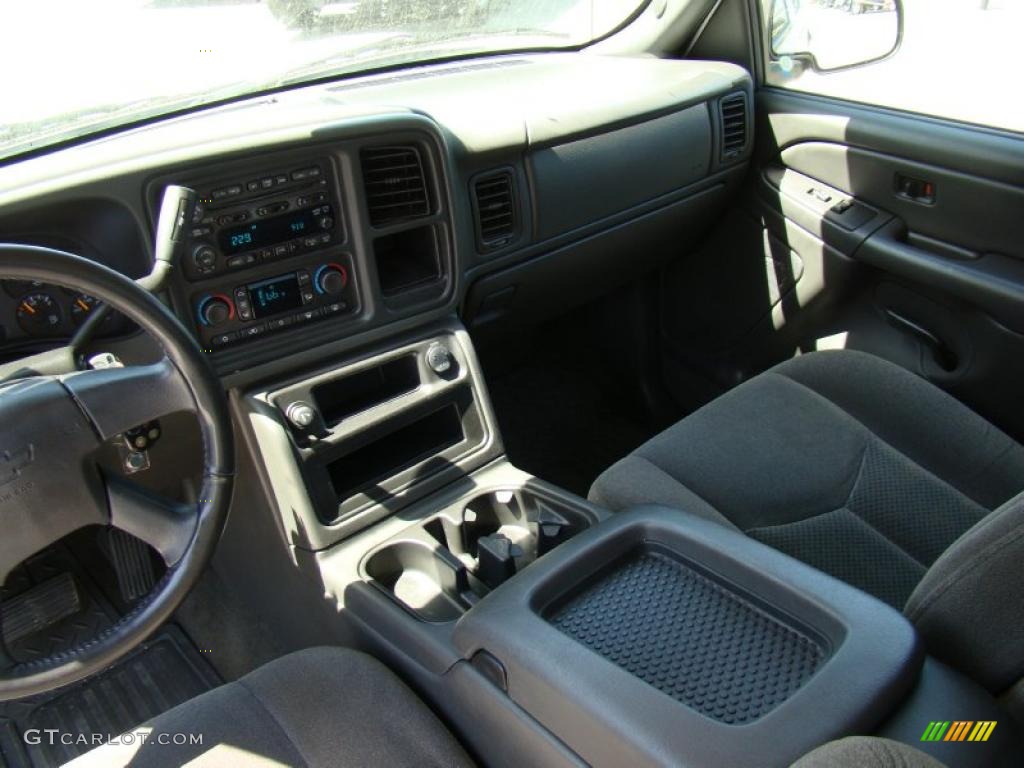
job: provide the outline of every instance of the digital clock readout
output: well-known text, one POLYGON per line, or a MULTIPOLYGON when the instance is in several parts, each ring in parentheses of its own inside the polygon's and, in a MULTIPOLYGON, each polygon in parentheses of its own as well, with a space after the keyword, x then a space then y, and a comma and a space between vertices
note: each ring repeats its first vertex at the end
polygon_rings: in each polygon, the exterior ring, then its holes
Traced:
POLYGON ((264 219, 223 230, 218 235, 221 250, 228 255, 257 249, 301 236, 315 230, 315 218, 311 211, 306 210, 264 219))
POLYGON ((301 294, 298 280, 295 273, 288 274, 253 283, 246 286, 253 310, 253 315, 257 319, 300 307, 302 303, 301 294))

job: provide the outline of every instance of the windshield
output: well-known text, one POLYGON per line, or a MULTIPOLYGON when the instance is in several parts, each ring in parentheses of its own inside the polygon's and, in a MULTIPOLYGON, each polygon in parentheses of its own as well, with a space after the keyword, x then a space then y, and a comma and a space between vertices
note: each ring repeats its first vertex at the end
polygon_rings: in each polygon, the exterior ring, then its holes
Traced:
POLYGON ((0 31, 0 105, 0 158, 148 117, 276 87, 379 67, 407 64, 460 55, 518 50, 576 47, 608 34, 636 13, 646 0, 269 0, 9 0, 2 5, 0 31))

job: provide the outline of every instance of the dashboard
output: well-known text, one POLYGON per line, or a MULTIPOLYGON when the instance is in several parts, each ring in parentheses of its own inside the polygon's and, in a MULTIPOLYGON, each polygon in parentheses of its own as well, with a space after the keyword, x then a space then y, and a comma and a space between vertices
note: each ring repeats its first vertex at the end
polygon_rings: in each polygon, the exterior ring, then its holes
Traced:
MULTIPOLYGON (((742 178, 752 147, 751 80, 742 68, 722 63, 561 53, 505 56, 430 66, 303 88, 172 118, 0 167, 0 241, 50 245, 95 259, 134 278, 148 273, 156 213, 164 187, 177 183, 196 189, 200 201, 165 297, 227 381, 240 382, 296 367, 456 314, 483 336, 500 336, 563 307, 609 291, 664 262, 700 232, 742 178)), ((65 342, 96 304, 91 298, 61 287, 4 283, 0 292, 0 359, 65 342)), ((105 340, 132 334, 131 325, 114 316, 101 330, 105 340)))

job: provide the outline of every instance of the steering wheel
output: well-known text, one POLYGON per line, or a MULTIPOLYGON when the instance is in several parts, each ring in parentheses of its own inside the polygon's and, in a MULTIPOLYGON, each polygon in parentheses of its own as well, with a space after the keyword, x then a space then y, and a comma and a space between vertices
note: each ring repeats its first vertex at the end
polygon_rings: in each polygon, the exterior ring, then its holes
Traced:
POLYGON ((152 546, 167 564, 166 572, 150 594, 107 630, 69 650, 24 663, 14 663, 0 647, 0 702, 59 688, 105 668, 141 643, 167 620, 198 579, 216 547, 226 519, 234 473, 233 434, 225 394, 196 341, 161 302, 130 279, 102 265, 68 253, 42 247, 0 244, 0 279, 34 280, 82 291, 130 318, 160 344, 165 357, 151 365, 79 371, 76 364, 77 350, 67 347, 0 366, 0 585, 19 563, 70 533, 89 524, 110 525, 134 535, 152 546), (196 505, 162 499, 123 477, 104 476, 95 459, 106 440, 158 417, 181 409, 196 413, 203 444, 203 474, 196 505))

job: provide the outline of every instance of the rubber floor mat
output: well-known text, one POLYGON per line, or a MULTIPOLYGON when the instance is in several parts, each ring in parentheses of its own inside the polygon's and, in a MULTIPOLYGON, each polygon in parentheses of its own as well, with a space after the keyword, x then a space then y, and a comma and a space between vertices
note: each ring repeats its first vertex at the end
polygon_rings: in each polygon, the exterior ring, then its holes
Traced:
POLYGON ((0 704, 0 761, 5 768, 49 768, 61 765, 94 747, 99 737, 108 738, 125 731, 219 684, 220 679, 177 626, 169 625, 122 661, 96 676, 64 689, 30 698, 0 704), (46 729, 56 729, 56 734, 51 740, 46 729))

